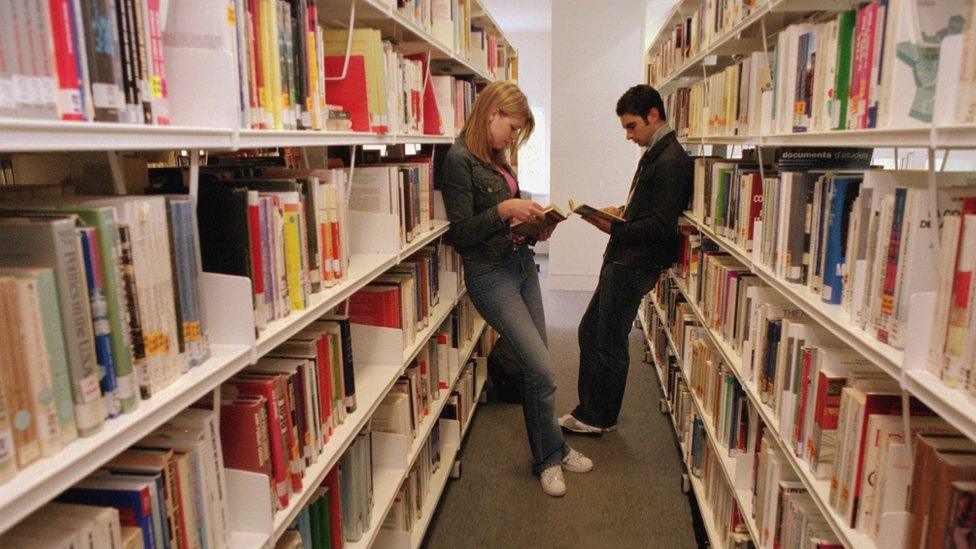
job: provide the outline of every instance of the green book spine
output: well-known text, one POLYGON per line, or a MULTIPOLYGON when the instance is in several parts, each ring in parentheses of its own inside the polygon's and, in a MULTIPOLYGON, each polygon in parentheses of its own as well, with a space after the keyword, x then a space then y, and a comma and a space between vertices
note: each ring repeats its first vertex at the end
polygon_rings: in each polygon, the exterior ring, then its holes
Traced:
POLYGON ((311 525, 312 547, 311 549, 318 549, 323 546, 323 532, 324 525, 321 520, 321 515, 318 509, 321 505, 322 498, 318 498, 309 505, 308 513, 311 525))
POLYGON ((119 267, 119 237, 113 207, 77 208, 67 207, 66 210, 76 214, 91 226, 97 228, 101 259, 104 271, 104 284, 111 332, 112 350, 116 371, 120 409, 122 413, 129 413, 137 408, 136 388, 138 384, 134 374, 131 343, 124 294, 119 267))
POLYGON ((834 123, 833 129, 846 129, 847 122, 848 102, 850 80, 856 16, 855 10, 849 10, 840 13, 838 18, 839 28, 838 33, 836 77, 834 89, 835 96, 833 114, 832 119, 834 123))
POLYGON ((0 269, 0 274, 32 279, 37 286, 44 331, 44 336, 51 372, 51 376, 62 446, 78 438, 78 431, 76 426, 72 393, 72 384, 68 368, 68 362, 57 292, 53 271, 49 269, 14 269, 0 269))

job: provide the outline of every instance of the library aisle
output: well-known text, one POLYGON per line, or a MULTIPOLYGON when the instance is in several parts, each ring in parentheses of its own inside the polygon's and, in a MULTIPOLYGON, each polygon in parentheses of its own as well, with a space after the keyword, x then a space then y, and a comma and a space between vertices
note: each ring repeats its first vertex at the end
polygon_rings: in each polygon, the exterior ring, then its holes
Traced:
MULTIPOLYGON (((650 366, 641 362, 644 340, 639 330, 631 331, 631 367, 618 431, 596 438, 568 434, 568 442, 595 460, 594 474, 579 475, 566 472, 567 496, 554 500, 538 489, 538 480, 528 472, 529 451, 520 406, 493 403, 479 408, 474 427, 463 446, 462 476, 449 484, 424 544, 431 549, 454 547, 696 547, 689 498, 681 492, 682 463, 668 417, 657 410, 660 393, 657 379, 650 366)), ((557 414, 565 413, 575 402, 578 361, 577 326, 592 293, 549 290, 545 260, 540 274, 547 317, 551 361, 557 375, 557 414)))

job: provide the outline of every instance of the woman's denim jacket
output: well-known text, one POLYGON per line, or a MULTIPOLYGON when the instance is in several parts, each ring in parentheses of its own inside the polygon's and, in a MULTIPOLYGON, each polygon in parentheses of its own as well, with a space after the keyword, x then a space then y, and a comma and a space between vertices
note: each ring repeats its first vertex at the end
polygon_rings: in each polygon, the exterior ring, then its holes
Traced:
POLYGON ((501 220, 498 209, 498 203, 513 197, 505 178, 493 166, 482 161, 472 154, 467 147, 462 133, 451 147, 445 159, 439 185, 442 191, 448 217, 451 223, 448 235, 451 242, 465 259, 476 259, 495 264, 502 264, 511 257, 515 248, 511 239, 509 222, 501 220))

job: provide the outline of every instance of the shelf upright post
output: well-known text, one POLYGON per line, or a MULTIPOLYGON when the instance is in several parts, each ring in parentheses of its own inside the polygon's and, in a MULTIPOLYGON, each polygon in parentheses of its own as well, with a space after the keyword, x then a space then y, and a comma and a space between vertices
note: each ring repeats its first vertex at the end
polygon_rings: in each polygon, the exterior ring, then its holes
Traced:
POLYGON ((108 151, 106 154, 112 177, 113 185, 113 189, 116 195, 123 196, 127 194, 126 190, 123 167, 119 155, 117 151, 108 151))
POLYGON ((200 151, 196 149, 191 149, 189 152, 189 180, 188 184, 189 192, 195 210, 199 189, 199 161, 200 151))

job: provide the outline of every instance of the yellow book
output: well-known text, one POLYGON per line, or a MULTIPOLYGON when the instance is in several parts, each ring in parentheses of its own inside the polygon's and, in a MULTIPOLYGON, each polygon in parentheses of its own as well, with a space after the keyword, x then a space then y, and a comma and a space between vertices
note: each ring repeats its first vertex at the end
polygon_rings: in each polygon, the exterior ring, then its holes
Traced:
POLYGON ((290 306, 292 310, 300 310, 306 308, 306 297, 302 256, 301 233, 301 204, 288 203, 284 205, 284 237, 286 268, 288 291, 290 298, 290 306))
MULTIPOLYGON (((306 61, 309 87, 305 100, 307 109, 310 115, 311 121, 311 126, 313 130, 322 130, 320 117, 318 57, 317 50, 317 42, 315 28, 311 29, 306 29, 307 55, 306 61)), ((301 21, 299 24, 308 24, 301 21)))
POLYGON ((275 0, 261 0, 261 53, 265 85, 265 93, 267 97, 266 113, 270 116, 269 129, 279 130, 283 128, 281 108, 281 89, 280 54, 278 45, 277 8, 275 0))

